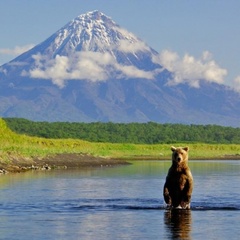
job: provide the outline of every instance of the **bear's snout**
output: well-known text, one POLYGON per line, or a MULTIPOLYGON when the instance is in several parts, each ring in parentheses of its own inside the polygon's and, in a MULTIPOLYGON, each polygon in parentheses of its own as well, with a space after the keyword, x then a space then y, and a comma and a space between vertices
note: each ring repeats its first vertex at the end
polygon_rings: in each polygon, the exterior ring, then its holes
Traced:
POLYGON ((174 158, 175 161, 179 163, 182 161, 182 157, 181 154, 176 152, 174 155, 175 155, 174 158))

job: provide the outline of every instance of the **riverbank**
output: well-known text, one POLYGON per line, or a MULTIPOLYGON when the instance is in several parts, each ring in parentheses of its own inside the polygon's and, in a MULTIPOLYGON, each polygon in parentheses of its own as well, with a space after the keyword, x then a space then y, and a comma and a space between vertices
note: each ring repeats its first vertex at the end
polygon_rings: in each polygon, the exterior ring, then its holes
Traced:
MULTIPOLYGON (((38 158, 36 157, 32 159, 17 156, 13 157, 13 156, 10 157, 11 161, 7 163, 0 163, 0 173, 4 174, 9 172, 18 173, 27 171, 32 170, 43 170, 60 169, 79 168, 102 167, 110 167, 130 164, 129 161, 140 161, 157 160, 161 161, 166 160, 170 160, 169 156, 168 158, 160 156, 136 156, 120 158, 100 157, 96 157, 92 155, 88 154, 80 153, 64 153, 60 154, 51 155, 43 158, 38 158)), ((190 161, 199 160, 240 160, 240 155, 228 155, 217 157, 206 158, 202 157, 195 157, 190 159, 190 161)))
MULTIPOLYGON (((226 155, 218 156, 219 155, 213 156, 197 156, 191 157, 191 155, 189 161, 194 160, 240 160, 240 154, 234 154, 230 155, 226 155)), ((151 160, 171 160, 171 156, 166 157, 168 158, 161 156, 157 156, 147 155, 149 156, 143 155, 145 156, 140 155, 138 156, 124 157, 123 159, 127 161, 133 161, 137 160, 139 161, 144 160, 142 161, 151 160)))
POLYGON ((22 172, 30 170, 40 170, 63 169, 73 168, 100 167, 110 167, 119 165, 123 165, 130 164, 126 160, 101 157, 96 157, 89 154, 77 153, 64 153, 60 154, 51 155, 43 158, 38 158, 36 157, 32 159, 20 157, 19 158, 11 157, 11 161, 8 163, 0 163, 0 173, 15 172, 22 172))

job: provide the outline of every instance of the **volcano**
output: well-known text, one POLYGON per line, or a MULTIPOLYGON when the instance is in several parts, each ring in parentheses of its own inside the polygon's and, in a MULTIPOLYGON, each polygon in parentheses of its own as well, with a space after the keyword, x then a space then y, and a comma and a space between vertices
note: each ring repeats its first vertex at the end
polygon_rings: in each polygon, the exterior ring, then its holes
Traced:
POLYGON ((0 67, 0 113, 2 117, 19 117, 37 121, 60 121, 81 122, 106 121, 117 122, 145 122, 152 121, 162 123, 207 124, 213 124, 240 127, 240 95, 229 87, 222 84, 204 81, 204 79, 199 79, 199 87, 194 87, 184 83, 174 85, 168 84, 173 74, 154 60, 159 53, 153 49, 132 33, 121 27, 109 17, 99 11, 92 11, 75 18, 43 42, 9 62, 0 67))

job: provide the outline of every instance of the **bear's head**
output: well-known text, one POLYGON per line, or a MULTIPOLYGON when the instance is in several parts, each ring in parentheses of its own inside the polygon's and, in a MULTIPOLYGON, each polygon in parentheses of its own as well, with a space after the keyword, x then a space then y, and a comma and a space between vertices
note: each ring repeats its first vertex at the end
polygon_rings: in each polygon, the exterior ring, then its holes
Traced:
POLYGON ((189 147, 179 147, 177 148, 172 146, 171 148, 172 152, 172 162, 178 165, 182 163, 187 163, 188 159, 188 155, 189 147))

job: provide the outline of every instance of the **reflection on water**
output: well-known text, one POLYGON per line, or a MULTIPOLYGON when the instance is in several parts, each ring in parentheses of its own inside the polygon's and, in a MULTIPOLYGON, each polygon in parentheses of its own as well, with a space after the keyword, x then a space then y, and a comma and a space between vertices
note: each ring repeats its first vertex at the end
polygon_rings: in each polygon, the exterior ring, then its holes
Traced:
POLYGON ((171 163, 170 161, 142 161, 135 162, 131 165, 108 168, 93 168, 81 170, 60 170, 32 172, 20 174, 10 174, 0 176, 0 239, 27 239, 105 239, 184 239, 225 239, 239 239, 240 227, 240 183, 240 161, 190 161, 192 171, 194 178, 194 188, 191 206, 191 210, 165 210, 162 193, 167 172, 171 163))
POLYGON ((172 209, 174 210, 169 210, 164 212, 164 221, 167 231, 168 233, 169 231, 169 237, 172 239, 181 239, 187 240, 191 239, 191 210, 184 210, 172 209))

